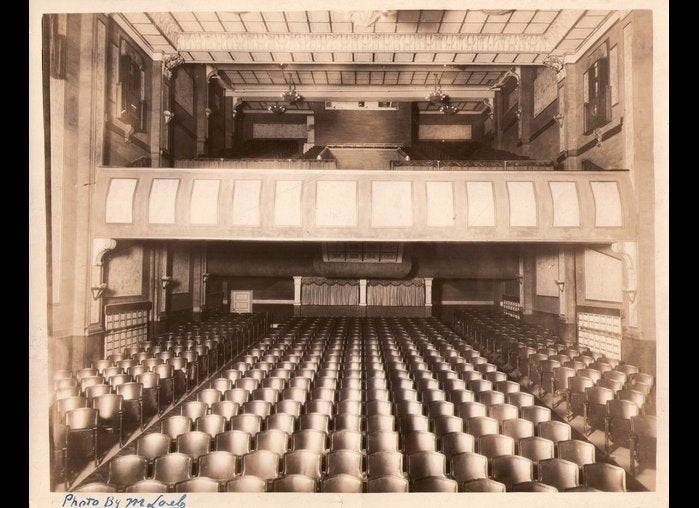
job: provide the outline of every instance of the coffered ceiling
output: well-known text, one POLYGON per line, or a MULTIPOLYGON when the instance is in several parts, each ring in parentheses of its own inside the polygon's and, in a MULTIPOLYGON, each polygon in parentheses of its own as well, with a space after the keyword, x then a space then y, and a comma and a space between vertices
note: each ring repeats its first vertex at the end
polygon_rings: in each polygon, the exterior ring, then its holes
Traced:
POLYGON ((134 37, 139 44, 154 55, 178 52, 187 63, 207 64, 217 73, 231 93, 249 100, 253 97, 272 101, 280 89, 291 83, 308 99, 368 97, 367 93, 404 90, 397 100, 424 100, 425 92, 432 88, 436 77, 446 93, 458 100, 479 102, 493 95, 488 89, 512 66, 539 65, 550 55, 562 57, 574 54, 590 39, 597 37, 617 11, 573 10, 401 10, 393 11, 181 12, 118 13, 111 16, 134 37))

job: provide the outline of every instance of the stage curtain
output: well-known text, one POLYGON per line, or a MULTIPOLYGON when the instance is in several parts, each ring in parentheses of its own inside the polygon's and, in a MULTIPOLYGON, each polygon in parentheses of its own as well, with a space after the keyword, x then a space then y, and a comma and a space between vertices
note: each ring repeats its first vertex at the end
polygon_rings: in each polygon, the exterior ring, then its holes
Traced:
POLYGON ((424 281, 421 279, 414 279, 409 281, 370 281, 367 285, 367 304, 371 306, 425 306, 425 296, 424 281))
POLYGON ((355 280, 312 278, 302 278, 301 295, 301 305, 333 305, 338 306, 355 305, 359 305, 359 283, 355 280))

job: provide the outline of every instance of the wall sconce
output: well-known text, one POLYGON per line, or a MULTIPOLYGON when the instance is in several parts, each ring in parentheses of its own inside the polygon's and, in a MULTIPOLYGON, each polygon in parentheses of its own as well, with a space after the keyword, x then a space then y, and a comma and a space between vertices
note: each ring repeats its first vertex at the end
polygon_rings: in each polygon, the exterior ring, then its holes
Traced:
POLYGON ((517 107, 514 112, 515 117, 519 120, 520 118, 521 120, 522 112, 521 108, 517 107))
POLYGON ((515 277, 515 281, 516 279, 521 287, 523 285, 523 281, 524 277, 521 275, 519 275, 515 277))
POLYGON ((205 114, 207 119, 209 118, 212 112, 212 109, 208 107, 205 110, 205 114))
POLYGON ((565 281, 561 280, 556 280, 554 281, 558 287, 560 292, 563 292, 564 290, 565 285, 565 281))
POLYGON ((175 115, 176 114, 168 110, 164 110, 163 112, 165 125, 166 124, 168 124, 174 119, 175 115))
POLYGON ((625 292, 629 298, 629 300, 631 303, 635 303, 636 296, 637 294, 637 290, 624 290, 624 294, 625 292))
POLYGON ((552 117, 558 123, 559 127, 563 127, 563 123, 564 115, 560 114, 562 113, 558 113, 552 117))
POLYGON ((493 111, 493 105, 490 103, 488 98, 484 98, 486 99, 483 99, 482 104, 484 105, 483 112, 487 112, 486 113, 487 118, 492 119, 493 119, 494 116, 493 111))
POLYGON ((603 142, 603 133, 600 127, 594 129, 593 133, 596 139, 597 145, 595 146, 600 147, 601 147, 603 142))
POLYGON ((169 287, 173 280, 172 276, 168 276, 161 277, 161 285, 163 290, 165 290, 169 287))
POLYGON ((203 283, 207 283, 210 277, 210 275, 208 272, 204 272, 202 275, 202 279, 203 283))
POLYGON ((135 131, 134 127, 132 125, 128 124, 127 123, 128 127, 124 130, 124 142, 126 143, 130 143, 131 139, 131 137, 135 131))
POLYGON ((102 283, 97 286, 92 286, 91 289, 93 300, 97 300, 102 297, 102 296, 104 292, 107 287, 107 283, 102 283))

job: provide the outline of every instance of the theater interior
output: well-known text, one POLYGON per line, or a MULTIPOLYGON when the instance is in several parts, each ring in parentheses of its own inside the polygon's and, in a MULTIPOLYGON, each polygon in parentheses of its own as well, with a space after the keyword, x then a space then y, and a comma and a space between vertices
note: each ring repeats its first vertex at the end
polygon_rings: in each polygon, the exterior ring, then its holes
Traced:
POLYGON ((39 383, 47 402, 36 436, 48 454, 51 492, 318 492, 647 492, 657 490, 657 417, 663 418, 663 362, 666 302, 658 282, 667 269, 660 262, 658 173, 654 126, 653 10, 274 10, 259 11, 194 11, 43 14, 40 27, 42 159, 37 158, 41 232, 46 276, 40 283, 38 333, 31 338, 48 355, 39 383))

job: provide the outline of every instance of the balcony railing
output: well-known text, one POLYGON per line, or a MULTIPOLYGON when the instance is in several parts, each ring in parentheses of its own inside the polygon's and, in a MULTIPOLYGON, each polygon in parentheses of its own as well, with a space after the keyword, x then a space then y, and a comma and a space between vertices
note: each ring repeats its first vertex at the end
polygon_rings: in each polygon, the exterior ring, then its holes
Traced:
POLYGON ((554 171, 554 162, 550 160, 438 160, 412 160, 410 161, 391 161, 391 170, 401 170, 450 171, 554 171))
MULTIPOLYGON (((409 160, 392 160, 390 164, 390 170, 435 171, 554 171, 554 162, 549 160, 409 160)), ((345 148, 347 146, 333 145, 324 148, 321 154, 321 159, 221 159, 217 158, 205 159, 184 159, 175 161, 175 168, 205 169, 337 169, 337 161, 323 156, 328 153, 330 148, 345 148)))
POLYGON ((176 168, 207 169, 336 169, 336 161, 332 160, 292 159, 215 159, 190 159, 176 160, 174 164, 176 168))

